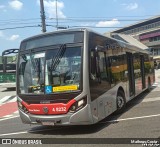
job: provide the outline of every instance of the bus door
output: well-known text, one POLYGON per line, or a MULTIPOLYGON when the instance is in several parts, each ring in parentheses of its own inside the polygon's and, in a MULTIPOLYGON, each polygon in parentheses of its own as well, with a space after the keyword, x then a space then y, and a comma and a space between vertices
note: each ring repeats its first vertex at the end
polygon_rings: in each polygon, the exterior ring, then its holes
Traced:
POLYGON ((144 60, 144 56, 142 55, 140 55, 140 68, 141 72, 142 84, 142 89, 146 88, 145 77, 145 71, 144 67, 145 69, 144 60))
POLYGON ((127 55, 127 63, 128 73, 129 87, 129 94, 130 96, 134 96, 135 94, 135 84, 134 71, 133 58, 133 54, 128 52, 126 53, 127 55))

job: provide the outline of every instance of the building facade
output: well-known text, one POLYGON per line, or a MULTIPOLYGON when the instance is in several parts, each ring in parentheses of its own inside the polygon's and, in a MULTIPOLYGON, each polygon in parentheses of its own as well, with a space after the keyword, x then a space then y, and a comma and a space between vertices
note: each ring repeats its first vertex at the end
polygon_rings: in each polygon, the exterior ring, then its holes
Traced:
POLYGON ((111 32, 111 34, 116 33, 124 34, 133 36, 136 39, 142 43, 150 48, 155 60, 159 61, 160 63, 160 16, 157 16, 146 20, 129 26, 119 29, 116 30, 111 32))

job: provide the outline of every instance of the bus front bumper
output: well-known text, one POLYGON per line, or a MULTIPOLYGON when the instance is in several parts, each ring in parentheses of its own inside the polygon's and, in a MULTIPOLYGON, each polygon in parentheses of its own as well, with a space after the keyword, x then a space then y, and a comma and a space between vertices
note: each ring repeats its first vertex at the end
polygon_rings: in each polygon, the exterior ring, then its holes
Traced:
POLYGON ((92 118, 90 105, 86 105, 85 107, 78 111, 74 113, 69 113, 62 115, 38 115, 28 114, 24 113, 20 108, 19 111, 20 117, 23 123, 29 124, 33 124, 50 125, 81 125, 93 124, 93 120, 92 118))

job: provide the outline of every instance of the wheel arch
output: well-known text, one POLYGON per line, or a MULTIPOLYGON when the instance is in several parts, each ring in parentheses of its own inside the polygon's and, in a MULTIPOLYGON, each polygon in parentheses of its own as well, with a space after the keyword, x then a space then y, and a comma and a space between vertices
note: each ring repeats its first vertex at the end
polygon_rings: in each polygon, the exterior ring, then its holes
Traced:
POLYGON ((117 96, 119 92, 119 91, 123 92, 125 100, 126 98, 126 96, 124 90, 122 86, 120 86, 117 91, 117 96))
POLYGON ((117 105, 117 109, 116 111, 115 114, 120 114, 120 113, 123 113, 125 109, 125 106, 126 106, 126 96, 125 96, 125 91, 124 91, 123 87, 120 86, 117 91, 116 104, 117 105), (121 105, 123 103, 122 107, 121 106, 120 107, 118 106, 120 104, 121 105), (119 103, 121 101, 122 103, 119 103), (119 96, 121 96, 119 97, 119 96), (120 97, 121 97, 121 98, 120 97), (123 101, 122 100, 123 100, 123 101), (120 109, 119 109, 120 108, 120 109))

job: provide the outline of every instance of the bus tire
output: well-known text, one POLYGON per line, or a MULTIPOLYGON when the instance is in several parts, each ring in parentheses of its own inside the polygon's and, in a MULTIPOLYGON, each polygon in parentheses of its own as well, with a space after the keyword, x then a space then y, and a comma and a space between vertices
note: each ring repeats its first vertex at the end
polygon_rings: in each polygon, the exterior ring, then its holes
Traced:
POLYGON ((117 106, 116 114, 120 114, 120 113, 124 112, 126 104, 126 101, 124 93, 122 90, 119 90, 117 96, 116 100, 117 106))

